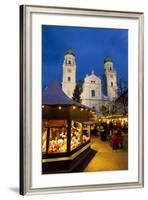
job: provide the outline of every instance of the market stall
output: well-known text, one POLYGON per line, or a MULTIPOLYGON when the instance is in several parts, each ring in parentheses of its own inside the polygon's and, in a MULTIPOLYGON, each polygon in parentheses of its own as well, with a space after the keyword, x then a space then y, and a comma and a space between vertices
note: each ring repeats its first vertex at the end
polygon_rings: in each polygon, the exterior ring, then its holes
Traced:
POLYGON ((121 149, 128 150, 128 115, 124 115, 120 114, 121 115, 103 116, 98 118, 99 132, 100 137, 103 141, 104 136, 105 136, 107 140, 108 140, 113 148, 114 149, 121 149))
POLYGON ((79 103, 74 101, 67 96, 65 94, 61 89, 57 81, 53 81, 51 85, 44 91, 42 101, 42 173, 60 172, 64 172, 73 171, 76 166, 87 156, 90 151, 90 124, 86 125, 86 121, 92 120, 94 116, 94 112, 89 108, 79 103))
POLYGON ((120 114, 122 115, 116 115, 106 116, 98 117, 98 120, 96 120, 100 123, 105 123, 109 124, 112 123, 113 125, 117 125, 118 127, 118 125, 122 127, 127 127, 128 129, 128 115, 124 115, 120 114))

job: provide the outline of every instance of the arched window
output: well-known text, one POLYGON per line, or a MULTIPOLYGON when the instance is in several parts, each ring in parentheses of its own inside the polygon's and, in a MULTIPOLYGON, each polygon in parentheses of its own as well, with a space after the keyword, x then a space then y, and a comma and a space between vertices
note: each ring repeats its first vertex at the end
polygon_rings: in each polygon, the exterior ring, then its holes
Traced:
POLYGON ((71 64, 71 60, 70 61, 69 59, 68 64, 71 64))
POLYGON ((71 80, 71 77, 68 77, 68 82, 72 81, 71 80))
POLYGON ((113 87, 113 82, 111 82, 111 87, 113 87))

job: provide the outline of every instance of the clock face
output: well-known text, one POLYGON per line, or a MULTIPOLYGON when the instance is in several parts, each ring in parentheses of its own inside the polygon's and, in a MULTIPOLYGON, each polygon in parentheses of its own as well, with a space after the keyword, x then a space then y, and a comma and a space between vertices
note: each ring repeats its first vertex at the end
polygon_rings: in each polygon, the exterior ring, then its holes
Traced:
POLYGON ((71 73, 71 69, 68 69, 68 73, 71 73))

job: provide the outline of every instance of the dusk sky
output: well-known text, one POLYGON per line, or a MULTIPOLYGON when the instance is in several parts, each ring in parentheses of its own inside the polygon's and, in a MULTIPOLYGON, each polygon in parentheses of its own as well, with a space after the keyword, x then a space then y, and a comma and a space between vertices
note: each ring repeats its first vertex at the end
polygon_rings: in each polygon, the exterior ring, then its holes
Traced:
POLYGON ((96 28, 87 28, 63 26, 58 26, 42 25, 42 87, 48 86, 53 79, 57 79, 60 84, 62 80, 62 66, 63 64, 65 51, 70 48, 74 51, 76 58, 77 73, 76 75, 77 81, 84 80, 85 74, 91 74, 91 71, 94 70, 96 75, 101 76, 103 75, 104 67, 104 58, 108 56, 112 57, 115 69, 116 69, 118 78, 122 79, 124 81, 128 82, 128 30, 118 29, 96 28))

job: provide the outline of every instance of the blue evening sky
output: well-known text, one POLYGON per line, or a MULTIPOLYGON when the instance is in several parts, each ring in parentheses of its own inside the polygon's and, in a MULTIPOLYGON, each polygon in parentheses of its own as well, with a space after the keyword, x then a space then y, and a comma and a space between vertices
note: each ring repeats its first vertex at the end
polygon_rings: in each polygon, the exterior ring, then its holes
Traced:
POLYGON ((114 66, 117 72, 118 77, 124 81, 128 82, 128 30, 118 29, 96 28, 88 28, 64 26, 58 26, 42 25, 42 87, 48 86, 53 79, 57 79, 60 84, 62 80, 62 67, 64 59, 64 54, 67 49, 71 48, 74 52, 76 56, 77 75, 77 81, 83 80, 86 74, 91 74, 91 71, 94 70, 96 75, 101 76, 103 75, 104 67, 104 58, 107 56, 111 56, 113 60, 114 66))

